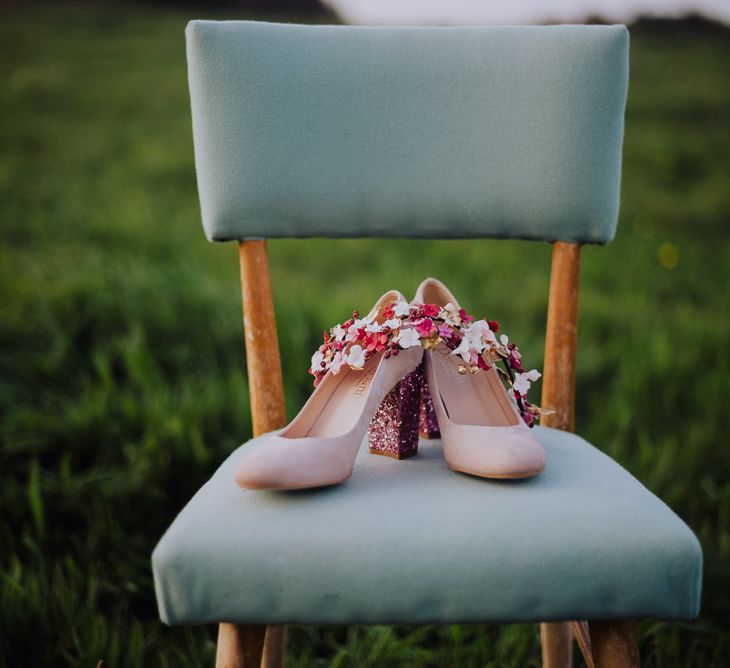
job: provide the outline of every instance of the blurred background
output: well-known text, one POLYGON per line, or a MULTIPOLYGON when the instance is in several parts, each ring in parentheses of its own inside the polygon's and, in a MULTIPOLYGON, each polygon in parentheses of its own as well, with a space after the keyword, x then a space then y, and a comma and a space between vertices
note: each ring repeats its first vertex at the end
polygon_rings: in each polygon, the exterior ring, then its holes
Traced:
MULTIPOLYGON (((706 555, 702 615, 695 623, 642 622, 640 649, 647 666, 726 666, 730 661, 730 448, 722 422, 730 394, 730 318, 728 313, 730 202, 730 4, 716 0, 527 1, 519 3, 421 0, 252 0, 198 3, 158 2, 4 2, 0 11, 0 666, 173 666, 212 666, 215 649, 215 627, 166 628, 158 621, 149 558, 156 541, 187 500, 250 431, 243 353, 236 245, 206 244, 200 223, 193 162, 183 32, 189 18, 252 18, 278 21, 453 24, 627 21, 631 32, 631 75, 624 152, 621 218, 615 243, 583 250, 576 430, 610 454, 674 509, 697 532, 706 555)), ((536 242, 274 241, 270 249, 289 417, 311 391, 308 362, 324 327, 345 318, 354 307, 366 308, 387 288, 398 287, 408 295, 430 273, 449 283, 468 309, 498 319, 533 367, 542 365, 550 247, 536 242)), ((537 625, 444 627, 293 627, 289 635, 287 666, 539 666, 537 625)))

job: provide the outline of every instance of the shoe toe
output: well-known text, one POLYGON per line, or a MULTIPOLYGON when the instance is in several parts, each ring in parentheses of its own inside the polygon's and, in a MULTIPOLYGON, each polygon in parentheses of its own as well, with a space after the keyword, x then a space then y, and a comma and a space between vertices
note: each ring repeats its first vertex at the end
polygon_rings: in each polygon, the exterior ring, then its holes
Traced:
POLYGON ((449 443, 444 446, 447 461, 451 468, 477 476, 492 478, 525 478, 539 474, 544 469, 546 462, 545 450, 532 434, 524 430, 500 429, 483 429, 471 426, 465 426, 456 433, 450 434, 446 439, 449 443))
POLYGON ((252 452, 242 459, 235 472, 235 480, 239 487, 250 489, 270 489, 280 487, 284 480, 284 472, 275 458, 271 457, 269 453, 265 453, 263 448, 252 452))
POLYGON ((240 487, 250 489, 287 489, 292 490, 328 486, 342 482, 352 474, 352 461, 337 455, 338 450, 336 442, 329 447, 306 442, 312 439, 286 439, 275 437, 269 441, 259 445, 242 459, 235 472, 235 480, 240 487))

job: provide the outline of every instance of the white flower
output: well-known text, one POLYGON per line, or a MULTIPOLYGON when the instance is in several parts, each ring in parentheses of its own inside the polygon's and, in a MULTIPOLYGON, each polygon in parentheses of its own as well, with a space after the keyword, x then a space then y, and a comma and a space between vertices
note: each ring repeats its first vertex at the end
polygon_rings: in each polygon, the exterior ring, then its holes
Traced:
POLYGON ((537 381, 542 375, 536 370, 534 369, 527 372, 516 374, 512 385, 513 389, 521 395, 525 396, 529 390, 532 382, 537 381))
POLYGON ((338 324, 333 328, 332 333, 336 341, 342 341, 347 333, 345 329, 338 324))
POLYGON ((420 345, 420 337, 418 333, 415 329, 410 328, 401 330, 399 335, 398 342, 401 348, 405 349, 419 345, 420 345))
POLYGON ((451 354, 460 355, 468 364, 471 359, 471 355, 472 351, 470 343, 466 336, 464 336, 457 347, 451 351, 451 354))
POLYGON ((443 308, 439 315, 441 317, 449 324, 453 326, 457 326, 461 325, 461 318, 459 313, 459 309, 453 304, 449 302, 443 308))
POLYGON ((364 365, 366 360, 365 357, 365 352, 363 348, 359 345, 353 345, 350 349, 347 359, 347 364, 352 367, 356 369, 361 369, 364 365))
POLYGON ((383 327, 379 323, 375 322, 372 322, 365 327, 365 331, 369 333, 377 333, 381 331, 383 327))
POLYGON ((342 365, 345 361, 343 354, 339 351, 335 353, 330 365, 329 370, 334 374, 338 374, 342 365))
POLYGON ((383 323, 383 327, 388 327, 392 330, 398 329, 401 325, 401 322, 399 318, 394 318, 387 320, 383 323))
POLYGON ((320 369, 321 365, 324 360, 324 355, 321 351, 317 350, 313 355, 311 359, 311 367, 310 367, 312 371, 316 371, 320 369))
POLYGON ((464 329, 465 334, 474 342, 478 341, 496 344, 496 336, 491 330, 487 322, 483 319, 474 322, 467 328, 464 329))
POLYGON ((507 346, 509 342, 509 338, 507 335, 503 334, 500 337, 500 341, 502 345, 506 347, 507 346))
POLYGON ((393 306, 393 311, 395 315, 399 317, 403 317, 409 315, 410 311, 410 305, 404 301, 400 301, 393 306))
POLYGON ((350 327, 348 328, 345 340, 349 342, 353 341, 357 339, 357 334, 359 330, 367 325, 369 323, 364 319, 356 319, 350 327))

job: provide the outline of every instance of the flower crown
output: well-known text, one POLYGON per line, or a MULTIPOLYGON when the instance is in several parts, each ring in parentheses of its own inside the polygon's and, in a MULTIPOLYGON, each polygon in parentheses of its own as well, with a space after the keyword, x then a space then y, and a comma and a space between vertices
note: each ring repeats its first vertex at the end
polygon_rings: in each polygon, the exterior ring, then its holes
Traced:
POLYGON ((541 409, 527 401, 526 395, 532 384, 542 375, 534 369, 525 372, 518 346, 503 333, 498 339, 499 323, 485 319, 477 320, 463 309, 450 303, 443 307, 435 304, 408 303, 402 300, 385 307, 380 314, 372 313, 361 319, 357 310, 350 319, 324 332, 324 341, 312 357, 309 373, 314 376, 315 387, 329 371, 336 375, 344 365, 356 370, 362 369, 368 359, 381 351, 386 358, 397 355, 400 350, 420 345, 427 350, 434 350, 440 343, 450 349, 452 355, 460 356, 463 361, 458 367, 459 374, 474 373, 495 367, 501 378, 510 389, 520 414, 527 425, 532 427, 541 415, 541 409), (495 366, 497 362, 502 362, 503 368, 495 366))

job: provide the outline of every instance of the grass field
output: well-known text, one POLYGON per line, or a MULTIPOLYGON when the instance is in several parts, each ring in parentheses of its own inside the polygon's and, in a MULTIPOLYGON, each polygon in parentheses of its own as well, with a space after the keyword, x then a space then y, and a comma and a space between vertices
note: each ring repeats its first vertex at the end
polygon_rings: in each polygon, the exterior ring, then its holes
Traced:
MULTIPOLYGON (((89 3, 81 5, 30 5, 0 11, 0 666, 93 666, 101 658, 110 666, 212 666, 215 628, 166 628, 158 621, 148 556, 174 515, 231 450, 249 435, 235 245, 207 245, 200 226, 194 177, 182 31, 191 12, 89 3)), ((730 395, 729 313, 730 149, 730 32, 700 27, 666 26, 634 30, 620 226, 614 244, 584 250, 576 430, 612 455, 666 502, 697 532, 705 552, 704 608, 697 623, 644 622, 639 629, 642 657, 649 666, 727 666, 730 662, 730 451, 723 423, 730 395)), ((341 319, 354 307, 366 308, 386 288, 397 287, 410 295, 421 278, 432 273, 447 281, 470 309, 497 319, 521 345, 529 364, 541 365, 550 250, 547 245, 511 242, 304 241, 270 243, 289 416, 310 392, 307 362, 324 326, 341 319)), ((537 626, 471 626, 292 628, 288 648, 288 666, 535 666, 540 662, 537 626)))

